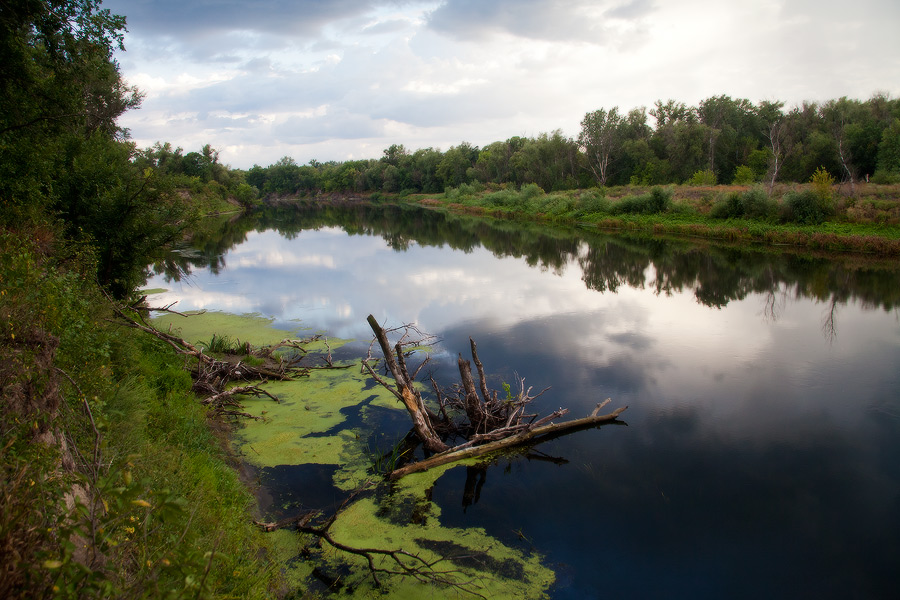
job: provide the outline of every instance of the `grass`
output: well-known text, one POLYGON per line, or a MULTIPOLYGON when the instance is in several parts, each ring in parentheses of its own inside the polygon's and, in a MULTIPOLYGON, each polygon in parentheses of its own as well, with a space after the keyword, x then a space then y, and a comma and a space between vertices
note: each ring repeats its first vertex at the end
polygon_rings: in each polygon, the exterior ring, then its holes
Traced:
POLYGON ((219 354, 228 354, 232 355, 248 353, 248 345, 236 338, 232 338, 227 335, 218 335, 213 333, 209 341, 204 341, 199 343, 207 352, 219 354))
POLYGON ((800 246, 818 250, 859 252, 887 256, 900 256, 900 185, 858 184, 852 192, 847 186, 836 186, 824 191, 811 185, 777 185, 772 195, 762 186, 684 186, 650 187, 628 186, 546 193, 533 183, 518 190, 508 188, 492 189, 469 185, 449 190, 440 198, 419 196, 406 199, 428 205, 437 205, 460 211, 481 213, 500 217, 596 226, 605 229, 706 238, 741 243, 800 246))
POLYGON ((207 413, 190 392, 191 381, 179 358, 159 341, 112 323, 111 310, 90 277, 93 257, 83 248, 61 243, 52 228, 24 224, 14 231, 0 230, 0 370, 0 561, 4 570, 0 582, 0 597, 116 598, 211 597, 269 598, 280 584, 278 566, 267 559, 269 540, 250 523, 255 501, 238 477, 207 413))

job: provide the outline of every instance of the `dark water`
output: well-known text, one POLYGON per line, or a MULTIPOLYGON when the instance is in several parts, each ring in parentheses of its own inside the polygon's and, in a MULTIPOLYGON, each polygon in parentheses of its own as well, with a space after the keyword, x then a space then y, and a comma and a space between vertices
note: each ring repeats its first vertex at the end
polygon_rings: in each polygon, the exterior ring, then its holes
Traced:
POLYGON ((894 598, 900 584, 900 267, 848 258, 830 259, 611 236, 584 229, 563 229, 444 216, 434 212, 385 207, 285 212, 218 224, 167 266, 191 273, 174 283, 161 273, 149 285, 169 287, 181 310, 199 308, 262 313, 287 326, 293 318, 336 337, 370 340, 366 314, 393 325, 412 322, 441 338, 438 377, 453 378, 452 360, 474 336, 495 388, 519 374, 537 389, 553 386, 536 404, 541 414, 566 406, 574 417, 587 414, 600 399, 612 398, 611 408, 628 404, 623 424, 586 431, 544 443, 527 457, 505 459, 482 470, 455 468, 439 479, 432 493, 446 526, 479 526, 510 544, 540 551, 558 575, 552 598, 637 597, 746 598, 894 598))

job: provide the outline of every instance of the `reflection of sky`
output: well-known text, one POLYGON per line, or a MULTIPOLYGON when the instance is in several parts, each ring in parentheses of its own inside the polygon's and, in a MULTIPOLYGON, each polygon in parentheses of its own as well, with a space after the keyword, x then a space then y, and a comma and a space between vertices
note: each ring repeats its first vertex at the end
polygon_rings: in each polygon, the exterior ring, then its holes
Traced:
MULTIPOLYGON (((577 261, 556 273, 528 267, 523 258, 497 258, 481 247, 469 253, 413 245, 407 252, 395 252, 381 239, 320 228, 287 241, 274 232, 249 234, 247 242, 228 253, 221 276, 199 273, 151 301, 156 304, 178 300, 177 310, 202 309, 262 313, 282 323, 293 320, 332 336, 370 340, 366 317, 370 312, 388 326, 411 322, 443 339, 438 377, 454 378, 453 356, 468 352, 468 336, 474 337, 495 386, 520 374, 537 390, 553 386, 538 402, 541 413, 563 405, 579 417, 604 398, 613 397, 612 407, 628 404, 627 426, 568 436, 540 448, 568 458, 568 465, 518 463, 509 474, 491 469, 480 502, 462 514, 447 508, 446 517, 464 524, 527 529, 541 550, 574 569, 573 580, 557 589, 557 597, 579 597, 609 580, 591 570, 597 560, 631 578, 614 586, 619 595, 671 596, 665 592, 681 585, 693 597, 754 595, 803 596, 804 590, 877 592, 891 577, 884 560, 900 558, 900 430, 900 329, 896 314, 850 304, 838 306, 834 338, 822 331, 831 306, 783 294, 775 317, 769 313, 765 295, 752 294, 721 309, 698 304, 692 290, 667 295, 622 285, 616 294, 587 290, 577 261), (853 571, 814 584, 806 583, 843 565, 853 571), (752 569, 765 570, 778 589, 750 576, 752 569), (509 512, 509 495, 519 498, 520 509, 509 512), (548 504, 554 507, 553 520, 539 517, 548 504), (578 541, 602 546, 586 553, 578 541), (734 594, 737 580, 749 591, 734 594)), ((465 474, 454 471, 437 484, 435 499, 456 506, 465 474)), ((161 277, 147 286, 166 287, 161 277)))
MULTIPOLYGON (((810 300, 784 300, 775 318, 766 315, 766 297, 755 294, 719 309, 697 303, 692 290, 660 296, 647 289, 623 286, 614 294, 586 289, 577 261, 556 273, 529 267, 522 258, 497 258, 481 247, 467 254, 446 248, 413 246, 406 252, 393 251, 381 237, 347 235, 335 228, 323 228, 286 239, 273 231, 249 234, 246 242, 227 253, 221 275, 198 272, 152 300, 160 304, 178 300, 178 311, 202 309, 264 314, 287 326, 290 320, 332 336, 368 340, 371 336, 365 318, 370 312, 388 326, 415 322, 422 330, 443 336, 448 353, 466 352, 468 335, 475 337, 484 356, 503 353, 500 363, 523 373, 534 386, 574 387, 566 405, 579 410, 589 409, 597 394, 635 405, 630 413, 672 411, 681 406, 701 406, 708 426, 746 436, 795 426, 812 409, 855 424, 863 413, 847 411, 847 403, 884 404, 884 378, 896 381, 900 332, 895 314, 839 305, 833 341, 821 331, 829 307, 810 300), (565 385, 542 374, 564 372, 565 385)), ((147 287, 166 287, 161 277, 147 287)), ((502 375, 511 381, 512 371, 502 375)))

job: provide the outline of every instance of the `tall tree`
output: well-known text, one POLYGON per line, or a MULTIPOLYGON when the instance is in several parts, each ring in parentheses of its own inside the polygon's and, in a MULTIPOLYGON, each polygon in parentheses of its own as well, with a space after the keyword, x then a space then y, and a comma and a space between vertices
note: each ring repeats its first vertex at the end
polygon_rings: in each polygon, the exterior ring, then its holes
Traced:
POLYGON ((785 103, 781 102, 764 101, 759 104, 757 111, 761 121, 764 134, 768 142, 770 153, 767 177, 769 184, 769 194, 772 192, 780 170, 783 165, 785 155, 790 152, 791 146, 790 141, 787 135, 788 131, 785 121, 785 116, 782 110, 785 103))
POLYGON ((586 155, 589 167, 600 185, 605 186, 610 176, 611 166, 616 153, 620 151, 623 138, 623 125, 624 121, 617 106, 608 111, 602 108, 586 114, 581 122, 581 131, 577 141, 586 155))

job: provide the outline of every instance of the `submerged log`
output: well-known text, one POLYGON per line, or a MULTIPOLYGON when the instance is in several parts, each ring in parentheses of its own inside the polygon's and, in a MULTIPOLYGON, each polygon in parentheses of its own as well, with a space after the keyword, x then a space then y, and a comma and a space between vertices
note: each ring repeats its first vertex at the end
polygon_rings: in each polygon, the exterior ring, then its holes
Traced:
POLYGON ((389 473, 388 478, 392 480, 397 480, 408 474, 425 471, 431 468, 451 463, 456 461, 485 455, 494 452, 526 444, 539 442, 544 438, 608 423, 615 422, 620 414, 626 410, 627 406, 620 407, 611 413, 600 415, 596 414, 610 399, 599 404, 591 415, 579 419, 575 419, 559 423, 551 423, 508 436, 495 441, 479 445, 462 444, 445 452, 434 455, 424 460, 408 464, 389 473))
POLYGON ((460 355, 457 361, 461 379, 452 400, 432 381, 444 420, 449 421, 446 410, 448 406, 458 409, 467 416, 468 423, 456 430, 467 432, 467 441, 451 448, 438 435, 433 419, 438 419, 425 405, 420 394, 414 385, 415 374, 410 375, 406 366, 402 342, 406 335, 392 349, 386 332, 370 314, 367 320, 383 353, 385 363, 395 382, 393 387, 374 370, 371 352, 363 362, 364 367, 375 380, 395 395, 405 406, 413 423, 413 431, 429 451, 435 454, 427 459, 406 465, 391 472, 388 477, 394 481, 405 475, 460 460, 518 446, 536 443, 551 436, 613 422, 628 406, 603 415, 597 414, 611 399, 599 403, 590 416, 559 423, 551 422, 568 413, 568 409, 561 409, 536 421, 537 415, 525 415, 524 407, 544 392, 531 396, 531 388, 525 388, 524 378, 519 378, 520 391, 512 397, 509 386, 504 385, 506 397, 500 400, 498 392, 488 390, 484 367, 478 356, 475 341, 470 339, 472 356, 477 368, 480 384, 476 387, 471 368, 471 363, 460 355))

